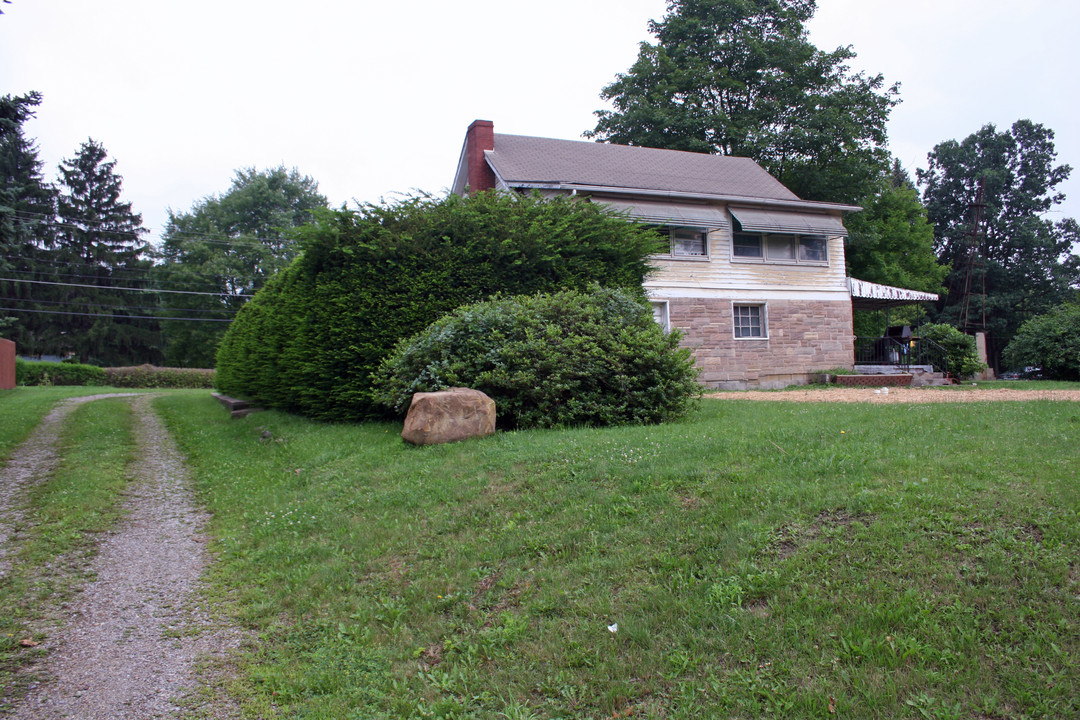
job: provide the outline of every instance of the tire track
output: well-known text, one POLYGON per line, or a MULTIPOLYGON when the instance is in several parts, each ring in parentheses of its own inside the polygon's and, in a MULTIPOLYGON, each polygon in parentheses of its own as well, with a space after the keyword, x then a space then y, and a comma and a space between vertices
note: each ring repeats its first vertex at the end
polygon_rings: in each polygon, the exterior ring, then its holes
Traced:
POLYGON ((24 519, 19 508, 24 493, 34 485, 47 479, 55 468, 57 461, 57 445, 64 420, 77 405, 98 399, 133 396, 137 393, 109 393, 70 398, 58 403, 43 419, 27 439, 14 452, 7 463, 0 470, 0 578, 10 571, 10 562, 8 558, 12 537, 24 519))

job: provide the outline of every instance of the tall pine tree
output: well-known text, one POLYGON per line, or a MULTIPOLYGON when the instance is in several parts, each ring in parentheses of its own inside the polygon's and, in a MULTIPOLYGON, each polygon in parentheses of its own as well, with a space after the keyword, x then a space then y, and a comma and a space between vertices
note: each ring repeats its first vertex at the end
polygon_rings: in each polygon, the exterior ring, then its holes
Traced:
POLYGON ((35 354, 44 351, 37 340, 49 320, 48 316, 29 311, 43 308, 39 301, 51 295, 51 288, 31 284, 23 281, 42 277, 49 267, 45 251, 54 244, 53 221, 55 214, 55 190, 42 176, 42 165, 34 141, 26 137, 23 125, 33 117, 42 97, 37 91, 25 95, 0 97, 0 277, 11 278, 16 281, 0 281, 0 296, 4 307, 12 307, 13 311, 0 311, 0 332, 15 340, 21 352, 35 354))
POLYGON ((54 258, 70 270, 65 271, 87 287, 64 286, 62 293, 65 312, 85 314, 56 315, 52 324, 53 342, 62 351, 74 353, 81 361, 112 365, 154 362, 160 359, 160 332, 156 321, 123 317, 155 314, 157 303, 155 294, 114 289, 118 287, 147 287, 151 263, 146 257, 149 247, 141 238, 145 232, 140 214, 133 212, 131 203, 122 201, 122 177, 115 172, 116 160, 108 160, 105 147, 90 139, 80 147, 76 158, 63 161, 60 166, 60 189, 57 212, 59 220, 54 258))

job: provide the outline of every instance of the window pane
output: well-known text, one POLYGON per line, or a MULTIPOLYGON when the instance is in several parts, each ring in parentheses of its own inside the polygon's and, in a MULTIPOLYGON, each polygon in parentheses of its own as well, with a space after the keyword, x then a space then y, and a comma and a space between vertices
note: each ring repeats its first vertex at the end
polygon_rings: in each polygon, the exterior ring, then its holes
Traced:
POLYGON ((735 233, 733 237, 733 254, 735 257, 762 258, 762 240, 760 235, 755 235, 743 233, 735 233))
POLYGON ((767 237, 767 257, 771 260, 795 260, 795 245, 793 236, 777 236, 771 235, 767 237))
POLYGON ((826 246, 827 245, 825 236, 802 236, 800 239, 800 260, 815 262, 823 262, 827 261, 826 246))
POLYGON ((666 332, 670 330, 668 310, 668 306, 667 302, 651 302, 653 317, 657 324, 666 332))
POLYGON ((697 231, 685 229, 672 229, 672 254, 682 256, 706 256, 706 243, 705 234, 697 231))
POLYGON ((735 338, 759 338, 763 336, 761 317, 761 306, 733 306, 735 338))

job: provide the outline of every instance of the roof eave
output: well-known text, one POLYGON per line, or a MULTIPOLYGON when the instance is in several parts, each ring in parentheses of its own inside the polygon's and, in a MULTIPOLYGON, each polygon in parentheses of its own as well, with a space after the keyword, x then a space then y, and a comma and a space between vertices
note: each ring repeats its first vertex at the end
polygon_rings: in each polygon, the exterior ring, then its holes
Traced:
POLYGON ((553 189, 582 192, 643 196, 670 199, 692 200, 779 207, 849 212, 855 212, 863 210, 860 206, 795 199, 793 200, 731 195, 656 190, 650 189, 603 186, 557 181, 537 182, 511 181, 503 180, 508 187, 531 189, 553 189))

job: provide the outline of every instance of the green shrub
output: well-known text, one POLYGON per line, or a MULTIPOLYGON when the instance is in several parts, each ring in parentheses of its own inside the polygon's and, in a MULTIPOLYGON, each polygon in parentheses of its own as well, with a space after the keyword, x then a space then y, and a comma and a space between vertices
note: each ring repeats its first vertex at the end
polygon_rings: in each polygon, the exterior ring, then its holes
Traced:
POLYGON ((1048 379, 1071 380, 1080 380, 1080 304, 1066 303, 1052 309, 1048 312, 1030 319, 1023 323, 1005 349, 1003 355, 1004 362, 1011 367, 1035 366, 1041 368, 1041 374, 1048 379))
POLYGON ((107 384, 104 370, 98 366, 64 362, 60 363, 37 361, 29 361, 16 358, 16 384, 27 386, 57 385, 72 386, 99 386, 107 384))
MULTIPOLYGON (((932 340, 945 350, 948 364, 949 373, 960 378, 967 378, 985 370, 987 366, 979 359, 975 339, 948 324, 929 324, 921 326, 918 330, 918 336, 922 339, 932 340)), ((942 368, 934 366, 939 370, 942 368)))
POLYGON ((208 389, 214 387, 214 369, 175 368, 159 367, 146 364, 140 366, 104 368, 106 385, 123 388, 165 388, 208 389))
POLYGON ((599 285, 639 289, 649 270, 648 256, 658 250, 656 233, 607 213, 598 205, 568 198, 550 200, 489 192, 468 197, 414 198, 384 206, 365 205, 357 212, 328 212, 301 232, 302 255, 288 268, 274 277, 238 314, 221 343, 217 357, 217 387, 230 395, 252 399, 263 405, 330 420, 362 419, 380 412, 371 397, 371 374, 396 345, 460 306, 489 298, 498 293, 530 294, 599 285))
POLYGON ((375 402, 401 415, 408 409, 413 393, 462 386, 483 391, 496 402, 499 427, 509 428, 656 423, 682 415, 700 391, 689 350, 678 348, 678 333, 664 334, 640 292, 594 288, 586 292, 570 290, 553 294, 507 297, 462 307, 401 344, 380 366, 375 376, 375 402))

